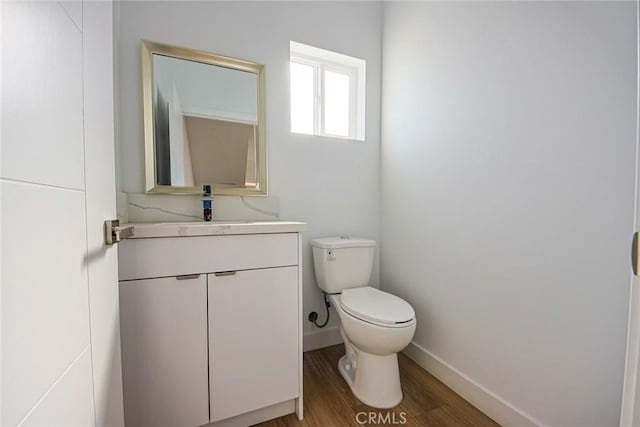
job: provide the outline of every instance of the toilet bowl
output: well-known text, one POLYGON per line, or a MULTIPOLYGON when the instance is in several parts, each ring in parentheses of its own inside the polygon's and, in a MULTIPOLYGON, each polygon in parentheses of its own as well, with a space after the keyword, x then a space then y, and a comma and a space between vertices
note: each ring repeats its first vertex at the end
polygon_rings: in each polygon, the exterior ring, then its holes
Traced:
POLYGON ((315 271, 319 287, 329 295, 329 300, 338 313, 341 322, 340 331, 345 344, 345 355, 339 360, 338 369, 356 397, 365 404, 377 408, 393 408, 402 401, 402 391, 399 374, 397 353, 409 344, 415 332, 416 322, 414 310, 407 302, 398 297, 368 285, 372 269, 375 241, 362 239, 340 237, 316 239, 312 241, 315 271))
MULTIPOLYGON (((402 401, 402 393, 399 374, 397 353, 409 344, 415 332, 416 322, 411 308, 410 320, 394 325, 379 323, 362 319, 348 312, 342 304, 342 294, 330 295, 330 300, 338 313, 341 320, 341 333, 345 343, 346 353, 339 361, 339 370, 354 394, 359 400, 370 406, 378 408, 393 408, 402 401)), ((353 289, 379 293, 383 295, 394 296, 370 287, 353 289)))

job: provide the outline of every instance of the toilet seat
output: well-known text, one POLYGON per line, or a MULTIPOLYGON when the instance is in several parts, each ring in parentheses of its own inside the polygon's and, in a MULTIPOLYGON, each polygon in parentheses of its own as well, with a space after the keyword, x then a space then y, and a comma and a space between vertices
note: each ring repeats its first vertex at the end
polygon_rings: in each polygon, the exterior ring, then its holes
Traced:
POLYGON ((410 304, 398 297, 375 288, 368 286, 367 287, 353 288, 345 290, 341 293, 340 306, 344 311, 353 316, 366 322, 385 327, 402 327, 409 326, 414 319, 415 313, 410 304))

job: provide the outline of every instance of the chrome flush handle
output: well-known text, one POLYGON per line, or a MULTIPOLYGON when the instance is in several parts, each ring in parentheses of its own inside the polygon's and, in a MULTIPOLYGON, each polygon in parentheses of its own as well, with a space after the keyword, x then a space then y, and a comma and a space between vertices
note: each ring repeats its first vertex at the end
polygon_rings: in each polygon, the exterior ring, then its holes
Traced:
POLYGON ((236 275, 235 274, 238 272, 234 271, 223 271, 221 272, 216 272, 214 273, 216 277, 220 277, 236 275))

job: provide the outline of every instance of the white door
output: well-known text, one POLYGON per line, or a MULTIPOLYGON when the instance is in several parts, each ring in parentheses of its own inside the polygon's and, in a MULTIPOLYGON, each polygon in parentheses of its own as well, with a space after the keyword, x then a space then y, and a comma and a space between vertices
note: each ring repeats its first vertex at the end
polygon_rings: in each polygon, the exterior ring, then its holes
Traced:
POLYGON ((111 1, 85 1, 82 6, 83 14, 83 64, 86 209, 87 215, 87 251, 90 317, 96 426, 114 427, 124 425, 120 342, 117 247, 105 246, 103 230, 104 221, 117 218, 115 177, 114 104, 113 73, 113 13, 111 1))
POLYGON ((1 318, 2 322, 0 424, 7 427, 16 425, 87 426, 122 426, 123 419, 119 335, 117 273, 117 248, 103 246, 102 222, 116 217, 114 159, 112 6, 110 2, 1 2, 0 7, 2 29, 1 50, 2 70, 1 103, 1 261, 1 318))
MULTIPOLYGON (((622 401, 622 408, 620 426, 625 427, 640 426, 640 277, 632 274, 630 295, 629 318, 626 360, 622 401)), ((638 230, 640 226, 640 170, 636 167, 636 200, 634 229, 638 230)), ((640 134, 636 134, 637 145, 636 154, 638 158, 636 165, 640 166, 640 134)), ((638 26, 640 30, 640 2, 636 1, 638 26)), ((636 46, 639 68, 640 66, 640 37, 636 46)), ((638 74, 638 104, 640 107, 640 68, 638 74)), ((640 111, 639 109, 637 120, 637 129, 640 129, 640 111)), ((637 266, 637 274, 640 274, 640 262, 637 266)))
POLYGON ((631 286, 629 323, 627 349, 623 395, 621 420, 620 425, 624 427, 640 426, 640 409, 639 378, 640 372, 639 368, 640 324, 640 278, 637 276, 633 276, 631 286))

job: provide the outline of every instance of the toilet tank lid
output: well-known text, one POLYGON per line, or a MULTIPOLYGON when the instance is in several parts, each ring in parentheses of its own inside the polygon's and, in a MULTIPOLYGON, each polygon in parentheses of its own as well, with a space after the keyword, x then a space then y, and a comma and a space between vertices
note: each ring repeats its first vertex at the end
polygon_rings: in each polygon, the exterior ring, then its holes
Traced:
POLYGON ((346 248, 361 247, 373 247, 377 244, 374 240, 362 238, 346 236, 341 236, 337 237, 331 237, 319 238, 311 240, 311 245, 315 247, 326 249, 346 248))

